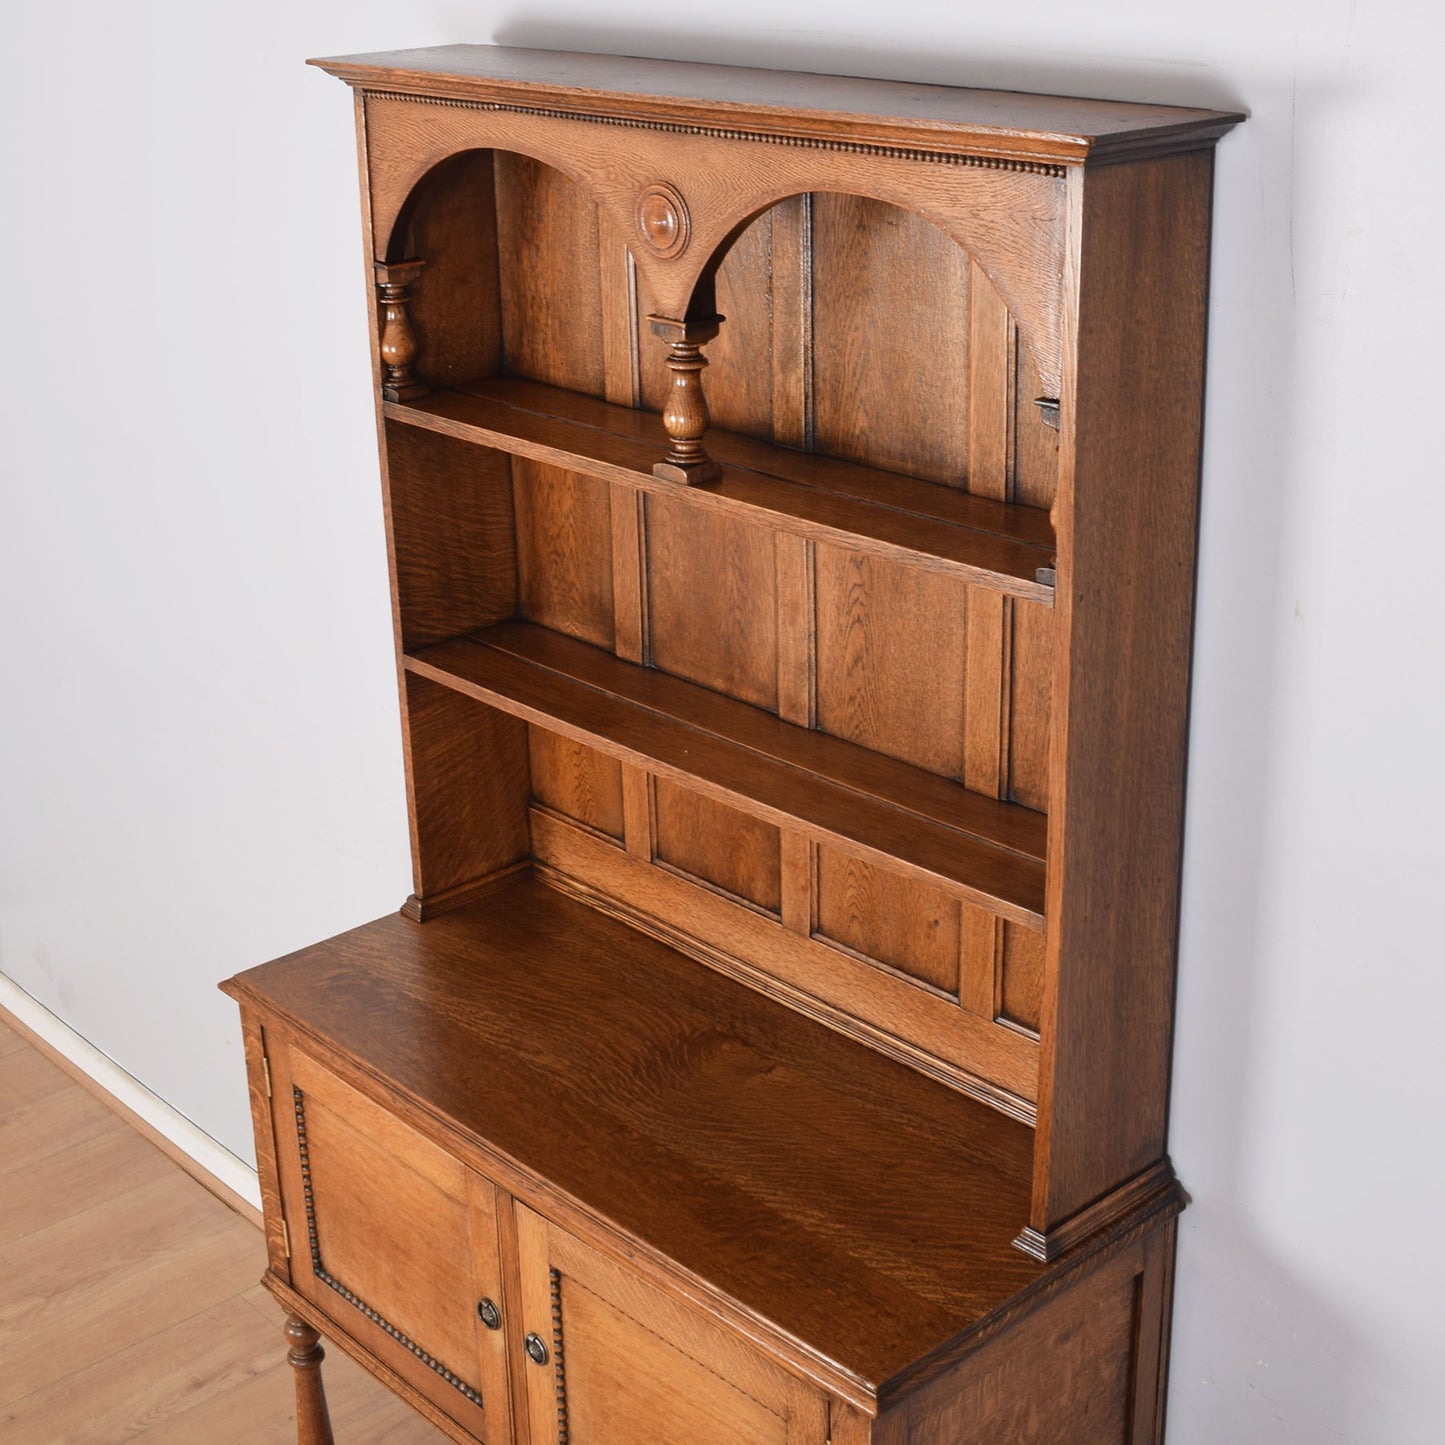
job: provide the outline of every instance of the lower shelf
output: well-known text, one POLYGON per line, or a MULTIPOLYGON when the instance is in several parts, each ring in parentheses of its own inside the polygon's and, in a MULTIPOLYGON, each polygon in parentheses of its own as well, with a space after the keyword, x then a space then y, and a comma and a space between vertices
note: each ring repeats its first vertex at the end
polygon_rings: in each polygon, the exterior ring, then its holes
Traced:
POLYGON ((527 879, 425 924, 391 916, 241 975, 225 987, 247 1008, 376 1091, 519 1198, 560 1200, 705 1283, 780 1338, 800 1341, 851 1378, 881 1387, 1038 1282, 1049 1269, 1012 1247, 1028 1209, 1033 1137, 1028 1127, 850 1040, 536 880, 527 879))
POLYGON ((514 621, 425 648, 404 658, 406 670, 647 769, 697 787, 768 822, 797 829, 859 857, 935 885, 1024 927, 1043 929, 1046 818, 1031 810, 973 793, 957 784, 823 733, 794 726, 751 706, 658 671, 620 660, 604 650, 533 624, 514 621))

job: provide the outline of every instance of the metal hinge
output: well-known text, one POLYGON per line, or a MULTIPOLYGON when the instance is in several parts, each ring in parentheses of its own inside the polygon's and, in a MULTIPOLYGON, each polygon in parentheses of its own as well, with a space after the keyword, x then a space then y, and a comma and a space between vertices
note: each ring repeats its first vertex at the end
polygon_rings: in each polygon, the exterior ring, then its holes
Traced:
POLYGON ((269 1066, 269 1059, 263 1054, 262 1062, 266 1091, 266 1095, 269 1100, 272 1096, 272 1089, 271 1076, 269 1066))
POLYGON ((283 1236, 283 1240, 286 1258, 289 1260, 292 1255, 291 1244, 289 1236, 289 1228, 286 1220, 284 1217, 280 1220, 283 1236))

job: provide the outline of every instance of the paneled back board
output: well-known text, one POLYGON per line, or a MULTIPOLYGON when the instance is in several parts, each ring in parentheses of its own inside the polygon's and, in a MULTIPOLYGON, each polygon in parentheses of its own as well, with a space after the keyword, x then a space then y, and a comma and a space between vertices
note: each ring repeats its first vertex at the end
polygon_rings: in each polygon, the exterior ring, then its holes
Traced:
MULTIPOLYGON (((440 1147, 453 1255, 484 1201, 494 1286, 539 1328, 507 1343, 504 1387, 490 1336, 452 1319, 444 1291, 415 1318, 467 1367, 377 1363, 461 1438, 569 1434, 632 1440, 599 1422, 665 1410, 593 1335, 626 1338, 683 1269, 689 1306, 742 1321, 782 1375, 683 1309, 694 1352, 632 1339, 664 1377, 708 1357, 717 1379, 674 1424, 688 1439, 922 1439, 967 1417, 979 1439, 1078 1439, 1023 1430, 1008 1331, 992 1346, 1007 1399, 971 1361, 1010 1319, 1056 1349, 1059 1380, 1087 1380, 1102 1441, 1155 1435, 1177 1187, 1165 1155, 1213 146, 1237 115, 478 46, 322 62, 356 89, 415 872, 401 930, 421 930, 435 975, 399 1055, 326 1011, 329 992, 386 994, 367 929, 230 985, 258 1022, 356 1075, 312 1101, 331 1158, 332 1120, 393 1106, 425 1142, 395 1144, 408 1169, 440 1147), (748 1128, 749 1168, 709 1198, 719 1121, 778 1117, 778 1045, 728 1044, 735 1021, 670 1035, 662 1078, 679 1102, 707 1075, 711 1115, 624 1115, 671 1150, 640 1211, 612 1188, 569 1093, 632 1048, 606 1019, 670 1009, 688 969, 713 977, 732 1020, 767 1002, 770 1032, 823 1028, 853 1055, 928 1081, 929 1124, 973 1160, 966 1185, 931 1165, 906 1202, 890 1190, 886 1114, 817 1104, 849 1166, 825 1213, 775 1182, 799 1148, 782 1123, 748 1128), (425 1083, 470 1076, 451 1024, 493 996, 463 988, 457 968, 502 927, 545 977, 567 953, 570 995, 620 990, 588 1034, 596 1063, 543 1061, 563 1014, 517 1020, 532 1104, 524 1154, 495 1137, 500 1122, 425 1083), (976 1202, 949 1226, 961 1296, 916 1254, 943 1312, 889 1357, 822 1338, 837 1311, 906 1311, 868 1239, 918 1239, 966 1198, 976 1202), (800 1307, 732 1259, 725 1227, 764 1177, 771 1209, 829 1242, 805 1272, 821 1291, 800 1307), (600 1228, 604 1251, 671 1236, 645 1287, 579 1249, 600 1228), (578 1320, 570 1412, 562 1319, 578 1320), (1110 1324, 1095 1337, 1073 1317, 1091 1299, 1110 1324), (635 938, 625 986, 606 954, 635 938), (480 1406, 483 1376, 508 1397, 504 1413, 480 1406), (1041 1262, 1027 1283, 1006 1260, 1041 1262)), ((262 1121, 286 1208, 311 1211, 289 1112, 262 1121)), ((341 1238, 332 1253, 382 1294, 396 1289, 341 1238)), ((331 1162, 328 1218, 362 1219, 343 1202, 347 1166, 331 1162)), ((329 1298, 297 1285, 302 1319, 329 1298)), ((273 1287, 296 1283, 273 1247, 273 1287)))

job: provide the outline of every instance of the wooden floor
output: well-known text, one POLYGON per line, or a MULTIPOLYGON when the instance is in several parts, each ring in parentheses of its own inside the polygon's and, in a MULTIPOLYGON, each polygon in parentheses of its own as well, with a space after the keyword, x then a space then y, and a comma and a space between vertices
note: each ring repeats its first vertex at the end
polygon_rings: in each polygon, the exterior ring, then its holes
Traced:
MULTIPOLYGON (((256 1282, 264 1266, 264 1245, 256 1226, 227 1207, 0 1020, 0 1441, 10 1445, 287 1445, 295 1440, 292 1385, 278 1309, 256 1282)), ((338 1445, 439 1445, 444 1436, 396 1401, 338 1350, 330 1348, 324 1373, 338 1445)))

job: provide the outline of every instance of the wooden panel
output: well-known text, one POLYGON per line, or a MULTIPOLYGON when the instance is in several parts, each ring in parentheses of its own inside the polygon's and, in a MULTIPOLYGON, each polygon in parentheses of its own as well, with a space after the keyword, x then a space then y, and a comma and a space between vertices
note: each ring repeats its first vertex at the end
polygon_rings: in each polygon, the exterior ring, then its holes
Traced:
POLYGON ((813 544, 800 537, 780 535, 776 544, 778 611, 778 715, 785 720, 807 729, 816 725, 816 609, 813 544))
POLYGON ((551 816, 538 813, 532 819, 538 864, 579 886, 589 899, 694 952, 700 950, 714 965, 884 1051, 1002 1108, 1017 1118, 1029 1119, 1037 1082, 1037 1044, 1019 1031, 995 1023, 992 995, 985 1011, 967 1012, 948 997, 804 933, 804 923, 811 923, 811 892, 785 925, 653 866, 551 816))
POLYGON ((1061 543, 1051 769, 1067 791, 1050 799, 1049 882, 1051 913, 1044 986, 1039 1134, 1031 1225, 1040 1235, 1164 1157, 1178 917, 1202 412, 1212 151, 1101 169, 1071 182, 1073 274, 1078 290, 1077 354, 1065 376, 1064 447, 1073 441, 1073 465, 1064 469, 1058 506, 1061 543))
POLYGON ((813 449, 815 434, 814 393, 813 203, 811 193, 782 200, 768 213, 771 221, 771 293, 773 324, 772 386, 773 402, 773 439, 788 447, 813 449))
POLYGON ((1059 430, 1046 424, 1034 400, 1045 393, 1033 355, 1025 346, 1017 346, 1015 353, 1016 366, 1014 435, 1015 449, 1012 500, 1029 506, 1046 509, 1052 506, 1057 490, 1059 470, 1059 430))
POLYGON ((703 380, 713 421, 718 426, 771 440, 773 436, 773 308, 774 234, 771 211, 758 218, 735 242, 718 271, 715 283, 718 312, 726 318, 718 336, 705 349, 711 365, 703 380))
MULTIPOLYGON (((1004 502, 1010 498, 1013 463, 1013 401, 1015 329, 1000 296, 976 262, 970 266, 969 472, 967 482, 969 493, 1004 502)), ((962 781, 972 789, 1001 797, 1006 786, 1007 768, 1009 674, 1011 666, 1009 601, 997 593, 971 587, 967 595, 965 632, 966 674, 962 781)))
POLYGON ((417 258, 427 265, 410 290, 409 313, 420 347, 416 370, 430 384, 441 387, 497 372, 501 356, 501 322, 492 152, 471 150, 446 160, 423 181, 403 214, 404 224, 393 234, 386 259, 393 262, 417 258))
POLYGON ((647 499, 648 592, 652 662, 661 669, 769 710, 776 710, 778 691, 777 591, 775 538, 771 531, 659 496, 647 499))
POLYGON ((599 284, 604 356, 604 393, 608 402, 630 407, 640 404, 639 315, 635 265, 620 230, 605 217, 599 215, 599 284))
POLYGON ((406 676, 404 736, 408 769, 408 793, 413 844, 414 890, 418 898, 440 894, 482 878, 523 859, 530 851, 525 811, 529 797, 526 726, 520 720, 481 705, 420 677, 406 676))
POLYGON ((691 790, 659 778, 654 780, 654 848, 657 859, 775 914, 781 906, 780 829, 691 790))
POLYGON ((541 624, 611 649, 615 640, 611 518, 608 483, 516 457, 512 460, 519 592, 522 614, 541 624))
MULTIPOLYGON (((970 263, 969 424, 969 493, 1003 501, 1010 497, 1012 476, 1016 332, 1003 301, 977 261, 970 263)), ((1011 598, 977 587, 968 589, 966 606, 963 781, 970 789, 1001 797, 1007 788, 1009 733, 1011 598)), ((991 1020, 998 1012, 1002 931, 1000 920, 967 904, 962 909, 958 992, 962 1007, 991 1020)))
POLYGON ((936 890, 822 846, 817 849, 817 933, 827 940, 841 944, 866 958, 874 959, 953 996, 958 992, 960 934, 960 902, 936 890))
POLYGON ((822 545, 815 548, 815 578, 817 605, 817 725, 831 733, 946 776, 959 777, 963 767, 965 587, 954 579, 907 569, 862 554, 822 545))
POLYGON ((813 196, 815 445, 822 451, 947 484, 962 485, 968 466, 968 255, 934 225, 900 208, 866 198, 827 193, 813 196))
POLYGON ((643 767, 629 763, 621 765, 625 847, 631 855, 645 862, 651 862, 654 856, 652 793, 651 777, 643 767))
POLYGON ((604 395, 605 383, 597 208, 590 195, 562 173, 525 156, 499 151, 496 157, 498 243, 505 366, 512 373, 597 396, 604 395))
POLYGON ((790 931, 805 936, 812 935, 816 922, 816 845, 805 835, 791 829, 782 829, 781 834, 781 886, 780 915, 783 926, 790 931))
POLYGON ((437 434, 388 423, 386 427, 390 533, 394 559, 396 597, 403 647, 423 646, 514 615, 518 603, 510 461, 507 457, 437 434))
POLYGON ((551 1358, 528 1369, 526 1380, 532 1440, 574 1440, 592 1445, 629 1445, 642 1440, 666 1441, 670 1445, 825 1445, 826 1401, 712 1320, 644 1282, 635 1274, 520 1205, 516 1206, 526 1327, 546 1343, 551 1358))
POLYGON ((994 913, 964 902, 960 910, 960 953, 958 977, 958 998, 961 1006, 981 1018, 992 1020, 998 1016, 998 1003, 1001 936, 1000 921, 994 913))
POLYGON ((528 740, 532 794, 537 801, 556 812, 620 840, 623 835, 623 804, 622 771, 619 762, 582 744, 535 725, 528 728, 528 740))
POLYGON ((278 1051, 273 1075, 284 1206, 291 1236, 293 1280, 299 1292, 451 1417, 479 1430, 489 1396, 498 1405, 497 1423, 506 1421, 505 1359, 478 1319, 476 1287, 500 1297, 501 1278, 494 1219, 495 1206, 460 1163, 374 1102, 293 1047, 278 1051))
POLYGON ((261 1196, 263 1228, 266 1240, 268 1267, 274 1274, 289 1281, 289 1268, 285 1238, 282 1229, 282 1212, 275 1135, 271 1126, 270 1085, 264 1031, 258 1019, 248 1012, 243 1012, 242 1023, 249 1095, 255 1140, 258 1182, 261 1196))
MULTIPOLYGON (((760 216, 736 241, 719 268, 715 281, 717 310, 725 319, 718 336, 703 349, 709 364, 702 381, 714 425, 768 439, 773 438, 772 355, 773 348, 772 289, 772 212, 760 216)), ((651 333, 644 320, 641 341, 643 406, 661 412, 671 382, 665 362, 667 342, 651 333)), ((659 305, 642 284, 639 305, 642 316, 659 310, 659 305)))
POLYGON ((1055 633, 1053 610, 1015 601, 1011 603, 1011 636, 1008 703, 1008 774, 1005 795, 1012 801, 1046 812, 1050 798, 1049 759, 1055 633))
POLYGON ((1019 927, 1006 921, 1000 921, 999 926, 1002 932, 1002 955, 998 1011, 1000 1015, 1037 1034, 1040 1026, 1044 963, 1044 936, 1034 930, 1019 927))
POLYGON ((914 1445, 956 1445, 960 1442, 1007 1442, 1013 1445, 1145 1445, 1154 1440, 1153 1433, 1135 1436, 1131 1430, 1139 1252, 1131 1251, 1052 1300, 900 1407, 882 1438, 914 1445))
POLYGON ((612 533, 611 548, 615 628, 615 652, 621 658, 636 663, 643 663, 648 656, 645 551, 645 517, 643 497, 640 493, 612 481, 610 505, 612 533))

